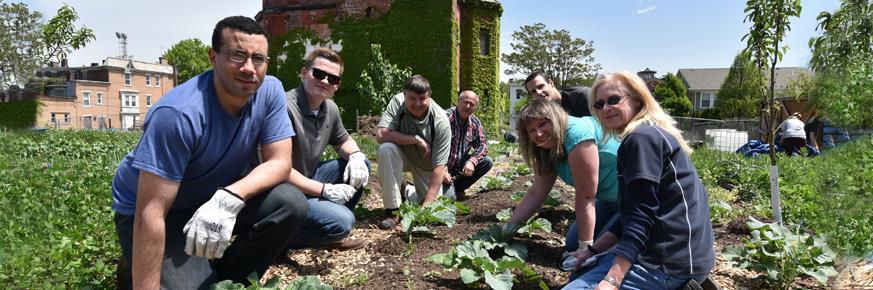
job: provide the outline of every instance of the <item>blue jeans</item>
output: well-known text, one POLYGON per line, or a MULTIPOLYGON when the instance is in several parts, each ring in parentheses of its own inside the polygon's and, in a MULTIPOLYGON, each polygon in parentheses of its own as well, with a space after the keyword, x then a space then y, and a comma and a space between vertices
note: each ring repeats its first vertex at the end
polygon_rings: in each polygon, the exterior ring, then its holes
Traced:
POLYGON ((846 142, 850 140, 847 129, 828 126, 824 126, 822 130, 823 148, 834 148, 837 143, 841 143, 846 142))
MULTIPOLYGON (((693 279, 701 282, 706 278, 707 274, 684 276, 676 276, 667 274, 659 269, 645 267, 635 262, 629 270, 621 284, 620 289, 643 290, 653 290, 662 289, 667 290, 678 289, 686 284, 689 280, 693 279)), ((594 289, 607 274, 616 256, 610 252, 601 257, 595 265, 589 270, 577 278, 574 279, 562 289, 594 289)))
MULTIPOLYGON (((604 202, 599 200, 595 200, 595 223, 594 236, 595 240, 601 236, 613 223, 618 222, 619 216, 619 206, 617 201, 611 202, 604 202)), ((574 221, 571 225, 566 236, 565 243, 565 250, 569 252, 577 251, 578 247, 578 224, 574 221)))
MULTIPOLYGON (((303 226, 289 244, 290 248, 301 248, 309 246, 320 246, 339 241, 349 235, 356 221, 353 212, 363 193, 364 187, 363 185, 348 202, 343 205, 338 204, 322 197, 306 196, 310 211, 303 226)), ((328 161, 323 161, 318 164, 312 179, 319 182, 336 184, 345 182, 342 178, 348 161, 343 159, 336 159, 328 161)), ((366 165, 370 170, 370 160, 365 160, 366 165)))
MULTIPOLYGON (((207 289, 214 283, 225 280, 230 280, 248 285, 247 276, 256 271, 260 278, 272 262, 284 249, 291 237, 288 233, 295 233, 299 229, 308 213, 308 207, 302 194, 287 183, 281 183, 268 192, 261 193, 246 202, 246 205, 238 215, 233 231, 236 238, 226 250, 222 258, 211 261, 203 257, 189 256, 184 251, 186 238, 182 230, 187 222, 199 207, 169 211, 165 219, 165 244, 160 283, 162 289, 207 289)), ((127 277, 131 277, 132 243, 134 216, 116 214, 114 218, 123 256, 127 262, 127 277)), ((132 281, 125 281, 128 285, 127 289, 132 289, 131 285, 132 281)))

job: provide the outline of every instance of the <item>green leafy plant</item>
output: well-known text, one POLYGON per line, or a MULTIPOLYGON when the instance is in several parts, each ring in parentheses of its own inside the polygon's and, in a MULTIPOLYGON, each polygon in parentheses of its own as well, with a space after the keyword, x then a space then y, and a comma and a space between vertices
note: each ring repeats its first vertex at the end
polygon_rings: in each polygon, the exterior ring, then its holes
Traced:
POLYGON ((778 223, 764 223, 752 217, 747 225, 751 231, 751 237, 745 240, 745 248, 737 247, 727 248, 723 254, 725 258, 738 262, 738 267, 765 272, 757 278, 763 278, 764 282, 775 289, 788 289, 798 275, 803 274, 813 277, 822 284, 826 283, 828 278, 837 275, 834 265, 835 255, 826 244, 824 238, 811 236, 798 230, 794 232, 778 223))
POLYGON ((471 237, 453 248, 447 253, 442 253, 427 257, 429 261, 436 263, 447 269, 458 269, 461 280, 467 285, 473 287, 487 286, 493 289, 511 289, 515 282, 524 281, 535 284, 542 289, 550 289, 535 270, 523 263, 527 256, 527 248, 523 243, 511 240, 512 232, 504 231, 499 225, 493 224, 487 228, 480 230, 471 237), (514 278, 514 271, 521 275, 514 278))
MULTIPOLYGON (((549 192, 549 193, 546 197, 543 202, 543 207, 557 207, 561 205, 559 199, 561 195, 561 191, 554 190, 549 192)), ((526 192, 521 191, 516 191, 509 197, 515 202, 520 202, 523 198, 526 192)))
POLYGON ((419 232, 428 233, 432 231, 427 226, 436 223, 445 225, 451 228, 456 222, 456 213, 469 214, 469 208, 444 196, 439 196, 438 198, 426 206, 422 206, 414 203, 404 203, 400 206, 401 228, 405 233, 410 234, 414 232, 419 232))
MULTIPOLYGON (((535 231, 541 230, 547 233, 552 232, 552 227, 551 222, 543 218, 534 216, 525 221, 526 222, 518 227, 517 233, 522 234, 529 237, 532 236, 535 231)), ((510 219, 513 210, 510 208, 499 211, 496 216, 499 221, 504 222, 508 221, 510 219)))
POLYGON ((523 163, 519 163, 513 167, 516 175, 520 176, 527 175, 531 174, 531 170, 527 164, 523 163))
POLYGON ((331 290, 334 289, 330 286, 321 282, 318 276, 308 276, 298 277, 288 284, 283 288, 279 288, 280 279, 277 275, 262 284, 259 281, 257 274, 253 272, 247 278, 250 284, 248 287, 240 283, 235 283, 229 280, 222 281, 212 285, 211 289, 218 290, 276 290, 280 289, 285 290, 331 290))
POLYGON ((496 176, 486 176, 482 178, 479 184, 481 191, 485 191, 501 189, 509 187, 512 183, 512 179, 501 175, 496 176))

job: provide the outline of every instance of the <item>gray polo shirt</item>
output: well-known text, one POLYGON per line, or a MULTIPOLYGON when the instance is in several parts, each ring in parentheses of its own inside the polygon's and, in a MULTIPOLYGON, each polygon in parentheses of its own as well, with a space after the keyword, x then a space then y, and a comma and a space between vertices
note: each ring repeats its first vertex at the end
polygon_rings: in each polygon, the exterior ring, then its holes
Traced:
POLYGON ((427 114, 423 120, 417 120, 408 112, 403 105, 405 98, 404 93, 399 93, 391 99, 383 114, 378 126, 409 135, 417 135, 425 139, 431 148, 431 159, 425 159, 421 150, 416 145, 404 145, 400 146, 410 163, 419 168, 430 171, 439 165, 446 165, 450 151, 451 133, 447 117, 444 110, 431 98, 430 106, 427 114))
POLYGON ((322 153, 324 152, 328 144, 335 146, 341 145, 350 137, 343 125, 337 105, 332 99, 327 99, 320 105, 317 116, 310 110, 304 89, 302 85, 296 89, 286 92, 286 105, 293 128, 297 135, 292 137, 293 147, 292 152, 293 168, 308 178, 313 178, 322 153))

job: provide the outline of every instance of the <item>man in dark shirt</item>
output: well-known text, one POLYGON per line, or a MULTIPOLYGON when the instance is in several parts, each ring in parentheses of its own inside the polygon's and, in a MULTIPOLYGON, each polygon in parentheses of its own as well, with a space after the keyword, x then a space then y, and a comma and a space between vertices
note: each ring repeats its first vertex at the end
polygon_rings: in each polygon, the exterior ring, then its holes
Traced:
POLYGON ((346 250, 357 249, 365 245, 362 240, 348 238, 355 222, 353 211, 362 194, 370 176, 369 161, 354 139, 350 137, 342 123, 339 110, 335 102, 331 99, 340 85, 344 62, 336 52, 328 48, 317 48, 307 56, 304 66, 300 72, 301 84, 298 88, 286 92, 286 105, 291 122, 297 135, 293 137, 293 148, 292 152, 293 166, 287 179, 289 183, 306 195, 310 210, 303 227, 291 242, 289 247, 298 248, 315 246, 330 249, 346 250), (333 160, 321 161, 322 154, 329 144, 341 157, 333 160))
POLYGON ((564 109, 570 116, 578 117, 591 116, 588 106, 588 97, 590 93, 590 88, 586 87, 572 87, 559 90, 554 86, 554 82, 545 73, 539 72, 534 72, 527 76, 524 84, 527 91, 533 97, 543 98, 558 101, 564 109))
POLYGON ((447 165, 447 171, 443 180, 443 185, 450 185, 450 187, 444 186, 444 189, 453 189, 458 200, 463 200, 466 196, 465 191, 474 183, 488 172, 492 166, 492 161, 487 155, 487 145, 483 128, 480 120, 474 114, 480 98, 472 91, 466 90, 459 95, 457 106, 446 110, 452 134, 451 138, 450 153, 447 165))

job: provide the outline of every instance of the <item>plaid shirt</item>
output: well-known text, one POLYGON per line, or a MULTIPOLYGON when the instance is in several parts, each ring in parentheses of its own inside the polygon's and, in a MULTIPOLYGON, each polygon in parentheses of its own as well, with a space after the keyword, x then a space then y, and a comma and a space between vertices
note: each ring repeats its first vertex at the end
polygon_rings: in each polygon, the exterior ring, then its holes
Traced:
POLYGON ((461 120, 456 107, 454 107, 446 110, 451 130, 450 154, 446 165, 451 175, 456 175, 463 170, 464 165, 468 159, 475 165, 487 155, 487 145, 485 135, 480 121, 476 116, 470 115, 466 124, 461 120))

